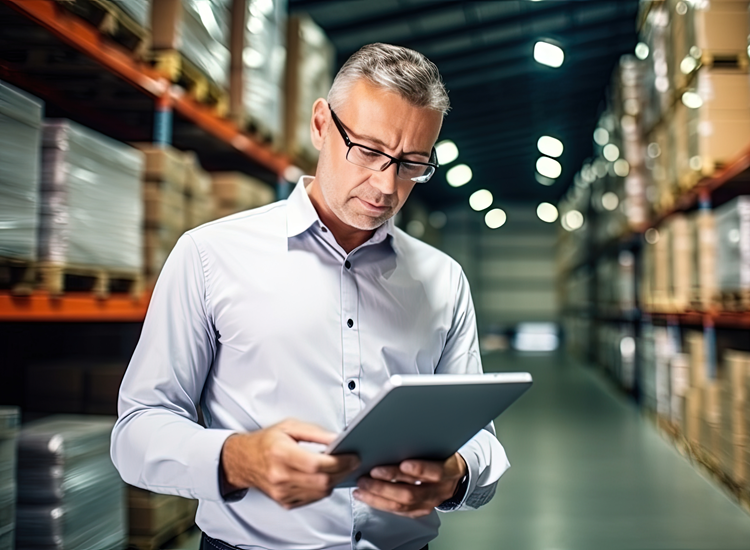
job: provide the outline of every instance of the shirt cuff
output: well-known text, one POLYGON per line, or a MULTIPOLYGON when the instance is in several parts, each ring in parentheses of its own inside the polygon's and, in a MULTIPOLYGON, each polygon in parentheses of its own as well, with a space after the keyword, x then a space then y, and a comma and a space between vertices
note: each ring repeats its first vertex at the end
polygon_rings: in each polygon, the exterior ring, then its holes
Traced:
MULTIPOLYGON (((227 438, 237 432, 232 430, 216 429, 203 429, 196 432, 187 443, 188 457, 189 455, 188 471, 194 493, 195 498, 213 501, 221 501, 225 500, 220 487, 218 472, 222 448, 227 438)), ((234 496, 233 492, 226 497, 234 496)))

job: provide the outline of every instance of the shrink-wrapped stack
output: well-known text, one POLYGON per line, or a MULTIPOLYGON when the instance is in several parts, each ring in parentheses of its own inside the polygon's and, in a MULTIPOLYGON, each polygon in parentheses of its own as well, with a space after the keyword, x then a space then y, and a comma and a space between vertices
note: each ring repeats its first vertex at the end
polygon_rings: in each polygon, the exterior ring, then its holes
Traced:
POLYGON ((689 308, 691 296, 691 280, 690 273, 692 253, 691 249, 690 228, 687 217, 682 214, 675 214, 670 219, 668 224, 669 238, 669 245, 667 251, 668 283, 669 306, 670 311, 683 312, 689 308))
POLYGON ((731 350, 727 350, 724 355, 724 372, 725 376, 721 386, 721 404, 720 461, 722 469, 731 479, 741 486, 747 486, 748 482, 747 446, 747 419, 748 397, 747 393, 750 370, 750 353, 731 350))
POLYGON ((180 51, 196 66, 215 83, 223 88, 227 88, 229 81, 230 55, 229 51, 230 31, 229 25, 231 5, 232 0, 183 0, 183 8, 181 30, 181 42, 180 51))
POLYGON ((212 220, 213 216, 212 199, 211 201, 212 183, 211 176, 202 168, 196 155, 190 151, 184 154, 186 166, 185 203, 185 229, 190 229, 212 220))
POLYGON ((134 145, 144 153, 146 161, 143 180, 143 202, 145 214, 143 228, 144 270, 148 278, 152 278, 158 275, 168 255, 185 229, 186 207, 185 197, 187 174, 187 164, 183 153, 168 146, 158 146, 138 143, 134 145))
POLYGON ((283 135, 284 84, 286 57, 286 48, 287 0, 238 0, 237 9, 233 12, 235 35, 232 46, 231 107, 234 116, 246 122, 273 141, 278 142, 283 135))
POLYGON ((43 104, 39 100, 30 97, 0 82, 0 256, 30 261, 37 259, 37 242, 39 218, 39 177, 41 134, 43 104))
POLYGON ((130 542, 142 547, 141 542, 146 543, 150 546, 158 544, 186 530, 194 524, 197 501, 183 498, 178 496, 154 493, 135 487, 127 486, 130 542))
POLYGON ((696 331, 686 331, 685 336, 685 343, 688 356, 689 382, 689 387, 684 389, 684 396, 682 410, 682 431, 684 435, 692 444, 699 445, 701 440, 701 422, 703 407, 703 389, 707 383, 706 354, 703 333, 696 331))
POLYGON ((125 548, 126 539, 125 488, 109 457, 109 440, 114 421, 105 417, 54 416, 25 425, 19 438, 17 536, 17 550, 45 548, 49 549, 104 550, 125 548))
POLYGON ((40 245, 40 259, 53 265, 104 268, 139 273, 142 265, 140 229, 143 215, 140 184, 144 156, 135 149, 67 120, 48 120, 43 127, 40 245))
POLYGON ((718 282, 719 290, 724 294, 740 298, 739 303, 729 304, 746 309, 750 301, 750 246, 750 195, 736 197, 731 201, 715 210, 715 215, 717 230, 717 254, 718 282))
POLYGON ((142 28, 149 28, 151 17, 151 8, 152 0, 119 0, 116 5, 119 7, 136 21, 142 28))
POLYGON ((16 481, 16 450, 20 415, 17 407, 0 407, 0 550, 13 550, 15 537, 16 481))
POLYGON ((308 15, 290 17, 288 28, 288 47, 286 81, 286 110, 285 133, 288 152, 293 157, 309 161, 317 159, 317 151, 311 142, 310 123, 313 104, 319 98, 327 98, 333 79, 335 56, 334 47, 323 31, 308 15))
POLYGON ((268 184, 239 172, 219 172, 211 174, 215 210, 214 211, 215 217, 219 218, 245 210, 265 205, 274 200, 274 191, 268 184))
POLYGON ((690 235, 691 241, 691 265, 690 269, 692 296, 691 302, 694 307, 702 311, 708 311, 715 301, 717 292, 716 264, 717 244, 716 227, 714 213, 708 209, 700 209, 691 219, 690 235))

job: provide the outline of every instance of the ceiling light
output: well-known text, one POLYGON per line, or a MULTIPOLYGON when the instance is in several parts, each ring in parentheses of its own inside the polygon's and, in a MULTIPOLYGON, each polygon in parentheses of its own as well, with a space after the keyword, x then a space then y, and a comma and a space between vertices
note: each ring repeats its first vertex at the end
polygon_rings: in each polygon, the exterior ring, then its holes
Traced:
POLYGON ((608 211, 614 211, 618 207, 619 203, 619 197, 615 193, 611 192, 606 192, 602 197, 602 206, 608 211))
POLYGON ((491 229, 496 229, 500 227, 506 223, 507 219, 506 213, 501 209, 497 208, 489 211, 485 216, 485 222, 487 226, 491 229))
POLYGON ((537 182, 545 186, 550 186, 554 184, 556 180, 548 178, 542 175, 537 172, 535 175, 537 182))
POLYGON ((650 51, 648 45, 640 41, 635 48, 635 54, 638 59, 645 60, 648 56, 650 51))
POLYGON ((618 147, 613 144, 609 144, 604 147, 603 151, 603 155, 605 159, 611 162, 616 161, 619 157, 620 152, 618 147))
POLYGON ((481 211, 487 208, 492 205, 493 199, 492 193, 486 189, 482 189, 475 192, 471 195, 469 199, 469 203, 472 209, 476 211, 481 211))
POLYGON ((698 67, 698 62, 695 58, 689 55, 684 58, 680 64, 680 70, 683 74, 687 75, 694 71, 698 67))
POLYGON ((703 101, 701 97, 698 93, 690 91, 686 91, 682 96, 682 101, 685 106, 692 109, 698 109, 703 105, 703 101))
POLYGON ((562 65, 564 58, 564 52, 560 47, 546 42, 537 42, 534 47, 534 59, 541 64, 556 68, 560 67, 562 65))
POLYGON ((580 211, 575 210, 571 210, 564 215, 562 219, 562 227, 568 231, 574 231, 578 229, 583 226, 584 218, 580 211))
POLYGON ((558 212, 557 208, 553 205, 549 203, 544 202, 539 204, 537 208, 537 215, 539 219, 547 223, 554 223, 558 218, 558 212))
POLYGON ((559 140, 550 136, 543 136, 538 139, 537 146, 541 153, 550 157, 559 157, 562 153, 564 149, 563 143, 559 140))
POLYGON ((562 168, 559 162, 549 157, 540 157, 536 163, 536 170, 542 175, 548 178, 555 179, 560 176, 562 168))
POLYGON ((458 149, 454 142, 447 140, 443 140, 435 146, 439 165, 446 165, 454 161, 458 156, 458 149))
POLYGON ((446 178, 450 186, 455 187, 459 187, 469 182, 472 178, 472 172, 469 166, 465 164, 459 164, 448 170, 446 174, 446 178))
POLYGON ((658 230, 653 228, 649 228, 645 233, 645 240, 650 244, 656 244, 659 240, 660 236, 658 230))
POLYGON ((421 221, 417 220, 410 220, 407 225, 406 230, 408 234, 416 238, 420 238, 424 235, 425 231, 424 225, 421 221))
POLYGON ((624 159, 618 159, 614 164, 614 171, 617 176, 624 177, 628 175, 630 170, 630 166, 628 162, 624 159))
POLYGON ((599 127, 594 132, 594 141, 599 145, 603 147, 609 142, 609 133, 606 129, 599 127))

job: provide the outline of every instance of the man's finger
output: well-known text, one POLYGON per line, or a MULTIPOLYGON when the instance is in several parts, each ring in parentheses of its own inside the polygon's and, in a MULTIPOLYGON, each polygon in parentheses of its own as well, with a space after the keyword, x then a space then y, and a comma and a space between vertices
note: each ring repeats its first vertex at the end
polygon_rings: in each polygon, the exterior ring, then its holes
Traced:
POLYGON ((432 512, 432 507, 426 508, 417 508, 394 501, 388 499, 365 490, 358 489, 352 494, 355 498, 373 508, 402 516, 413 518, 421 517, 427 515, 432 512))
POLYGON ((282 431, 297 441, 306 441, 315 443, 319 443, 327 445, 334 441, 337 435, 324 429, 320 426, 295 419, 286 419, 277 425, 282 431))
POLYGON ((372 478, 384 481, 406 483, 414 485, 420 485, 423 481, 418 478, 404 474, 399 468, 398 466, 382 466, 371 469, 370 475, 372 478))
POLYGON ((401 463, 399 467, 400 472, 404 474, 425 482, 437 483, 445 480, 445 463, 441 462, 418 460, 409 460, 401 463))
POLYGON ((336 456, 312 452, 305 450, 294 444, 288 448, 285 456, 287 465, 295 469, 308 474, 323 473, 332 475, 351 472, 357 468, 359 464, 358 456, 349 454, 336 456))

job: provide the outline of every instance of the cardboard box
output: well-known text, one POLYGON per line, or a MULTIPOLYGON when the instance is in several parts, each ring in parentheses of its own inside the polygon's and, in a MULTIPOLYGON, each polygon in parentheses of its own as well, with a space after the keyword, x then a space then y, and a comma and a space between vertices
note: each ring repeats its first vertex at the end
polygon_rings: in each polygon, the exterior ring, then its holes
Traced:
POLYGON ((165 226, 171 228, 180 233, 185 230, 185 197, 183 193, 170 187, 162 187, 156 182, 144 182, 143 192, 145 217, 144 215, 145 227, 160 227, 165 226))
POLYGON ((275 198, 275 190, 268 184, 239 172, 218 172, 212 174, 212 188, 217 218, 249 209, 259 207, 272 202, 275 198))
POLYGON ((711 309, 717 296, 716 244, 717 240, 715 220, 713 212, 706 209, 701 209, 692 216, 691 221, 692 256, 691 269, 691 282, 693 297, 693 305, 704 311, 711 309))
POLYGON ((132 145, 137 148, 145 154, 146 162, 144 176, 144 180, 157 183, 162 187, 166 187, 183 193, 186 185, 187 167, 184 154, 180 151, 169 146, 159 146, 149 143, 133 143, 132 145))
POLYGON ((668 223, 669 239, 668 255, 669 285, 669 301, 671 310, 680 312, 685 311, 690 307, 691 291, 691 279, 690 275, 691 259, 691 241, 688 220, 683 214, 676 214, 670 218, 668 223))
POLYGON ((696 44, 701 50, 705 50, 713 54, 733 54, 745 51, 747 47, 748 27, 748 1, 720 1, 714 0, 706 3, 706 9, 696 9, 694 14, 695 26, 695 36, 696 44))

